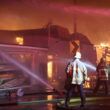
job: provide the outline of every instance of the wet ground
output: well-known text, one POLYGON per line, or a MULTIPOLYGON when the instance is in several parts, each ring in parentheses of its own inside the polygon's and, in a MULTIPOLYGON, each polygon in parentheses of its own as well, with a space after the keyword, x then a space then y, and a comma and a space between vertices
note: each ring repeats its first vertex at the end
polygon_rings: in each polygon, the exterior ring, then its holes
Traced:
POLYGON ((75 97, 71 99, 70 103, 69 108, 65 108, 64 105, 64 95, 56 93, 57 92, 52 92, 50 93, 40 93, 28 95, 25 95, 21 97, 18 97, 14 96, 14 94, 10 97, 0 97, 0 110, 78 110, 82 109, 85 110, 110 110, 110 95, 106 95, 106 96, 100 94, 96 95, 89 94, 86 99, 87 101, 86 106, 84 108, 80 108, 79 106, 80 104, 80 100, 76 95, 75 97))

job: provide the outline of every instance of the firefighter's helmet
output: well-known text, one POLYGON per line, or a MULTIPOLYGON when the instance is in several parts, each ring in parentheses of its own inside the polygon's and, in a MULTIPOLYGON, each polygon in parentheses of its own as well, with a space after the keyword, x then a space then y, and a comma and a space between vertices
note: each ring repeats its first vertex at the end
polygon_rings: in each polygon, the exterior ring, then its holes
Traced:
POLYGON ((80 59, 81 57, 81 53, 80 52, 76 52, 75 58, 76 58, 80 59))

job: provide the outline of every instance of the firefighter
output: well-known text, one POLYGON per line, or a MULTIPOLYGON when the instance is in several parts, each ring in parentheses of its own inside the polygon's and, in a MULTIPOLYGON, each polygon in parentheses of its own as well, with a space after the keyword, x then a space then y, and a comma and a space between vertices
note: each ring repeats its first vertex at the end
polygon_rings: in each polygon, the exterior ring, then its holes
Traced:
POLYGON ((96 86, 93 92, 96 94, 100 87, 100 86, 104 87, 105 95, 109 94, 108 93, 108 70, 105 58, 102 57, 100 60, 99 64, 97 66, 97 70, 96 68, 97 74, 97 79, 96 86))
POLYGON ((83 89, 83 84, 87 78, 87 70, 84 64, 85 63, 83 63, 80 61, 81 57, 81 53, 80 52, 76 52, 76 54, 74 58, 76 58, 71 62, 70 63, 67 68, 67 73, 68 75, 66 76, 71 76, 72 77, 70 81, 71 81, 69 86, 67 90, 65 101, 65 107, 68 107, 68 104, 70 100, 72 94, 71 94, 74 90, 75 92, 76 86, 77 88, 77 89, 80 95, 81 100, 81 104, 80 107, 84 107, 85 103, 85 95, 83 89))

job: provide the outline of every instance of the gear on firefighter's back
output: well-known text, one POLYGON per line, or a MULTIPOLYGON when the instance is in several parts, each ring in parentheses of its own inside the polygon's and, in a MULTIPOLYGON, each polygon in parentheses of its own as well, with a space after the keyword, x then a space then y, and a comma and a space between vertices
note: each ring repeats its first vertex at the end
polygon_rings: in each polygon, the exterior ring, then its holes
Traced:
POLYGON ((66 74, 67 76, 65 82, 64 88, 67 90, 70 88, 72 80, 73 73, 73 69, 72 65, 69 64, 67 67, 66 74))
POLYGON ((69 65, 68 69, 69 68, 68 70, 70 71, 67 71, 67 75, 71 77, 72 77, 73 72, 73 68, 72 65, 69 65))

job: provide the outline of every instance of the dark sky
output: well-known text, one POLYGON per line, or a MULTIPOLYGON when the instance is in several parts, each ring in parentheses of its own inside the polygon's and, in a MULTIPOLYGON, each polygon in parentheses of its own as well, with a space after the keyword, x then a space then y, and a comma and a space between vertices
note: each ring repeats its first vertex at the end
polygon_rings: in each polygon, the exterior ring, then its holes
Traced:
POLYGON ((105 42, 110 43, 110 0, 0 0, 0 29, 3 30, 14 30, 29 29, 33 29, 45 27, 48 22, 51 21, 53 24, 62 26, 68 28, 71 34, 73 32, 73 28, 74 28, 73 24, 74 20, 74 16, 76 16, 77 27, 77 31, 85 35, 90 39, 92 43, 97 44, 101 42, 105 42))

